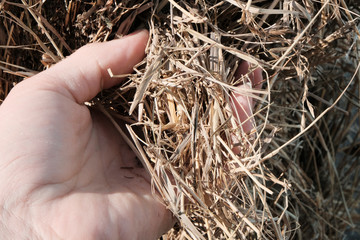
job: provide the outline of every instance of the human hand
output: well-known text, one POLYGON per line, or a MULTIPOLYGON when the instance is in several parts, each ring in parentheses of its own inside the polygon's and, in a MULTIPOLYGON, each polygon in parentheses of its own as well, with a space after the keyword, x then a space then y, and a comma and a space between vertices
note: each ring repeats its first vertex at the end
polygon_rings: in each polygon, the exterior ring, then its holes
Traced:
MULTIPOLYGON (((107 69, 111 68, 114 74, 123 74, 131 72, 134 65, 144 57, 144 49, 148 37, 146 30, 121 39, 104 43, 85 46, 66 59, 47 70, 16 85, 0 107, 0 224, 0 239, 155 239, 171 227, 173 222, 170 212, 152 196, 147 174, 143 168, 138 168, 134 153, 130 151, 125 142, 111 124, 102 114, 90 110, 83 104, 103 89, 113 86, 121 80, 108 77, 107 69)), ((252 100, 235 93, 235 108, 239 114, 240 122, 244 122, 244 132, 252 130, 252 124, 245 122, 251 112, 252 100)), ((237 75, 240 76, 246 73, 249 67, 242 64, 237 75)), ((258 82, 259 77, 250 77, 251 82, 258 82)))
POLYGON ((232 97, 232 104, 233 114, 240 124, 243 131, 248 134, 252 131, 254 127, 253 111, 254 103, 254 99, 241 93, 248 91, 251 89, 259 90, 261 87, 263 79, 262 74, 262 70, 259 68, 257 68, 252 71, 249 70, 249 63, 243 60, 240 64, 235 73, 235 79, 239 79, 243 76, 245 78, 243 83, 237 87, 238 91, 235 91, 232 97))
POLYGON ((123 74, 131 72, 134 65, 143 59, 148 34, 145 30, 124 38, 104 43, 85 46, 69 57, 47 70, 16 85, 0 107, 0 207, 0 239, 155 239, 171 227, 173 222, 170 212, 152 196, 150 184, 147 180, 145 170, 136 166, 135 156, 111 124, 103 115, 89 110, 83 103, 91 99, 104 88, 109 88, 120 81, 108 76, 107 69, 110 68, 116 74, 123 74))

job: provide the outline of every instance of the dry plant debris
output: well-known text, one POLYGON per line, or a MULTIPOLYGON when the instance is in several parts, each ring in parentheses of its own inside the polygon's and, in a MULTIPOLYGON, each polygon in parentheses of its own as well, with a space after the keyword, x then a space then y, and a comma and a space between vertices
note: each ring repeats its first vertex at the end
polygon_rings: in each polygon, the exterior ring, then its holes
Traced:
POLYGON ((0 8, 0 99, 4 99, 14 84, 52 65, 87 43, 106 41, 122 36, 138 28, 148 28, 150 32, 147 56, 122 85, 103 92, 89 105, 103 109, 116 125, 119 119, 126 123, 117 127, 137 153, 139 158, 152 176, 154 189, 180 222, 162 238, 172 239, 337 239, 345 237, 344 232, 359 229, 359 152, 360 140, 359 117, 360 48, 359 33, 360 3, 356 0, 255 0, 251 1, 229 0, 161 0, 157 1, 137 0, 117 1, 113 0, 81 1, 70 0, 58 1, 23 0, 13 1, 1 0, 0 8), (235 79, 234 74, 241 61, 251 62, 250 72, 259 66, 265 72, 262 90, 251 89, 240 93, 256 99, 256 106, 252 118, 257 128, 249 134, 244 133, 231 109, 231 94, 244 79, 235 79), (234 143, 239 143, 240 153, 233 153, 234 143))

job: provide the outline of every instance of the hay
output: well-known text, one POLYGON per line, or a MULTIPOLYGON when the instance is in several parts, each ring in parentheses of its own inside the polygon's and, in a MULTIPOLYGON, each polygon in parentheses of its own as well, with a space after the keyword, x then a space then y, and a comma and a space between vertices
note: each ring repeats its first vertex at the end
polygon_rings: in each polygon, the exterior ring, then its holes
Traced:
POLYGON ((103 109, 116 125, 119 119, 125 121, 126 126, 117 126, 129 139, 139 158, 152 176, 154 189, 180 222, 165 237, 173 239, 339 239, 345 232, 359 227, 359 150, 359 65, 359 21, 360 7, 358 1, 330 0, 301 0, 248 1, 222 0, 178 1, 173 0, 151 1, 136 0, 122 1, 65 1, 60 4, 49 1, 0 1, 0 60, 1 99, 5 98, 12 86, 22 79, 48 67, 88 42, 105 41, 125 35, 137 28, 149 28, 150 36, 146 58, 121 86, 105 91, 94 100, 92 105, 103 109), (234 74, 239 64, 245 60, 251 63, 251 70, 257 67, 263 68, 265 79, 260 90, 254 89, 240 93, 256 99, 254 115, 249 118, 255 121, 256 129, 249 134, 244 133, 231 109, 232 93, 243 79, 235 79, 234 74), (233 153, 234 143, 239 143, 241 152, 237 154, 233 153))

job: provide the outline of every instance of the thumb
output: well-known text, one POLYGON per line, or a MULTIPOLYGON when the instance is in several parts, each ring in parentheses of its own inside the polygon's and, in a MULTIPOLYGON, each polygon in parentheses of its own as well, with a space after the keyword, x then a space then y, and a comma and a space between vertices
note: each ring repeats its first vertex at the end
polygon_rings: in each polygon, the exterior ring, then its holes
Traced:
POLYGON ((80 104, 93 98, 102 90, 116 85, 122 79, 116 78, 111 78, 107 70, 110 68, 115 75, 125 74, 132 72, 134 65, 138 63, 144 58, 146 45, 148 38, 148 32, 143 30, 124 37, 120 39, 102 43, 97 43, 89 44, 81 48, 67 58, 45 71, 33 77, 31 81, 39 81, 37 84, 38 88, 45 87, 49 90, 55 91, 61 94, 71 98, 75 101, 80 104))

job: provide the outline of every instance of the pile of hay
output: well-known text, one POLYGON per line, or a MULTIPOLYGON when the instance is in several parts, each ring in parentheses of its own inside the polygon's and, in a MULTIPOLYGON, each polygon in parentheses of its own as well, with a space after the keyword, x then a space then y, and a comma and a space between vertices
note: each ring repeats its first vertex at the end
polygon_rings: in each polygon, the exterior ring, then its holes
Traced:
POLYGON ((149 28, 150 37, 146 58, 121 86, 105 91, 93 101, 93 107, 102 106, 115 125, 119 119, 126 123, 118 129, 125 129, 132 146, 151 175, 154 187, 179 222, 165 237, 173 239, 339 239, 359 227, 359 148, 360 144, 359 113, 360 104, 359 91, 359 57, 360 51, 359 30, 360 6, 358 1, 330 0, 255 0, 251 1, 229 0, 167 0, 155 1, 137 0, 117 1, 113 0, 83 1, 68 0, 60 1, 4 1, 0 1, 0 99, 4 99, 15 83, 44 69, 59 61, 86 43, 110 40, 127 34, 138 28, 149 28), (243 131, 231 109, 231 95, 241 80, 235 79, 234 74, 241 61, 251 62, 250 72, 257 67, 263 68, 264 78, 261 91, 254 89, 242 93, 257 100, 253 116, 256 129, 248 134, 243 131), (232 149, 238 141, 241 151, 236 155, 232 149))

